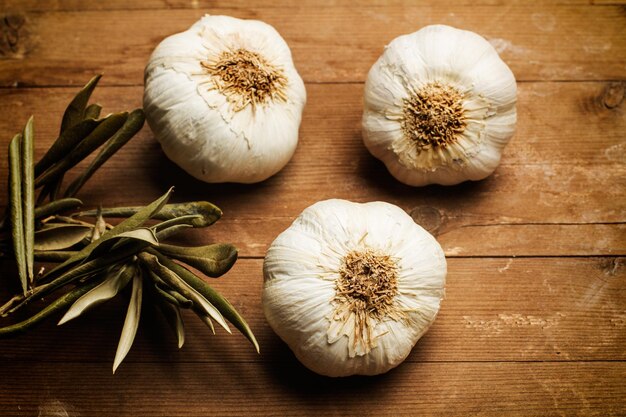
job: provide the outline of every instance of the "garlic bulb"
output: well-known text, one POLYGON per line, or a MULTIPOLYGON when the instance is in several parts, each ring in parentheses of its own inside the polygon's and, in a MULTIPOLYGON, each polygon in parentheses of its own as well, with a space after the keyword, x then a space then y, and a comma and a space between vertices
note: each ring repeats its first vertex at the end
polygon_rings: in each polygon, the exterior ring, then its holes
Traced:
POLYGON ((305 209, 289 228, 279 235, 271 245, 266 255, 264 265, 264 286, 262 298, 265 316, 271 327, 288 345, 303 364, 317 373, 328 376, 371 375, 383 373, 401 363, 434 320, 444 293, 446 263, 442 248, 429 233, 413 222, 412 218, 398 207, 384 202, 358 203, 335 199, 319 202, 305 209))
POLYGON ((194 177, 207 182, 230 182, 251 183, 261 181, 276 173, 285 166, 294 153, 298 139, 298 130, 306 97, 304 85, 293 64, 290 49, 274 28, 263 22, 252 20, 242 20, 226 16, 205 16, 186 31, 166 38, 155 49, 145 69, 144 109, 148 123, 167 156, 194 177))
POLYGON ((372 154, 383 161, 390 172, 397 180, 409 185, 420 186, 432 183, 451 185, 467 180, 480 180, 491 174, 499 164, 501 151, 513 135, 516 121, 516 84, 514 76, 489 42, 475 33, 441 25, 434 25, 394 39, 370 70, 365 87, 365 108, 362 122, 364 143, 372 154))

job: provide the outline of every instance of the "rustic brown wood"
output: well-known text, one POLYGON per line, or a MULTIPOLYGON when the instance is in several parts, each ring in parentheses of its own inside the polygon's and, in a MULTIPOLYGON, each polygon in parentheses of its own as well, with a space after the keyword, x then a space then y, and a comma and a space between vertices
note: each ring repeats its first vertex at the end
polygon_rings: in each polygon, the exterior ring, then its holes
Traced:
MULTIPOLYGON (((425 336, 420 340, 407 360, 411 362, 530 361, 626 360, 626 258, 487 258, 449 259, 446 296, 436 322, 425 336)), ((215 336, 191 313, 185 315, 186 341, 182 350, 178 351, 172 334, 162 321, 161 317, 150 309, 145 309, 140 334, 127 359, 131 362, 264 362, 291 355, 288 349, 265 323, 261 305, 262 259, 241 259, 225 277, 208 281, 231 301, 246 316, 262 347, 261 354, 257 355, 251 345, 239 334, 230 335, 218 328, 215 336)), ((86 316, 59 328, 55 326, 57 318, 16 340, 0 340, 0 360, 15 360, 27 362, 35 358, 41 362, 103 362, 109 366, 113 359, 126 308, 127 298, 120 295, 119 299, 97 308, 86 316)))
MULTIPOLYGON (((261 19, 275 26, 291 46, 297 67, 307 84, 308 99, 297 152, 287 167, 272 179, 256 185, 210 185, 194 180, 165 158, 147 127, 91 180, 79 195, 89 207, 146 204, 175 184, 177 201, 200 199, 216 202, 224 211, 224 218, 210 229, 192 232, 181 244, 231 241, 239 247, 241 258, 227 275, 211 282, 247 319, 261 343, 260 355, 240 334, 229 335, 219 329, 215 336, 190 313, 185 315, 186 345, 178 351, 172 333, 146 303, 137 340, 115 377, 110 372, 127 302, 126 294, 59 328, 53 320, 16 339, 0 340, 0 415, 82 416, 337 415, 626 416, 626 141, 625 92, 626 16, 622 0, 478 1, 340 0, 258 0, 252 8, 247 0, 148 0, 144 1, 0 0, 0 88, 0 149, 6 149, 9 140, 34 113, 39 156, 57 136, 61 112, 78 87, 98 71, 106 74, 94 97, 110 112, 141 106, 143 67, 153 47, 165 36, 185 29, 205 12, 261 19), (265 322, 260 301, 263 256, 269 244, 308 205, 325 198, 345 198, 358 201, 382 200, 397 204, 438 238, 447 255, 449 270, 446 293, 438 319, 399 368, 376 378, 326 379, 305 370, 265 322), (476 31, 491 41, 519 79, 518 129, 495 174, 483 181, 450 187, 411 188, 401 185, 363 148, 360 131, 363 85, 368 69, 391 39, 432 23, 444 23, 476 31)), ((9 297, 5 282, 17 282, 10 262, 1 262, 0 303, 9 297)), ((0 209, 6 205, 6 151, 0 153, 0 209)))
MULTIPOLYGON (((244 0, 147 0, 131 2, 123 0, 112 0, 105 2, 87 2, 79 0, 5 0, 5 9, 11 11, 38 11, 42 12, 53 11, 124 10, 181 9, 193 9, 202 10, 214 8, 249 8, 249 3, 244 0)), ((425 0, 419 2, 420 5, 437 6, 481 5, 500 6, 508 6, 512 4, 543 6, 547 4, 560 5, 615 4, 624 4, 617 0, 537 0, 533 1, 523 0, 450 0, 446 1, 438 0, 425 0)), ((298 2, 298 6, 312 7, 349 7, 355 4, 350 0, 302 0, 298 2)), ((359 5, 366 7, 413 6, 416 1, 408 0, 360 0, 359 5)), ((261 0, 254 3, 254 8, 276 8, 281 7, 290 8, 294 7, 294 3, 289 0, 261 0)))
POLYGON ((146 60, 157 43, 167 35, 185 30, 205 12, 261 19, 275 26, 291 46, 297 68, 306 82, 362 82, 385 45, 398 35, 412 32, 427 24, 441 23, 476 31, 492 41, 519 80, 593 80, 624 79, 623 52, 626 48, 626 16, 621 7, 561 6, 546 6, 539 9, 533 5, 496 8, 488 6, 469 6, 456 8, 452 12, 445 7, 323 8, 272 8, 252 9, 162 10, 69 12, 25 14, 26 23, 18 34, 18 45, 25 44, 23 56, 0 60, 0 85, 80 85, 86 76, 100 71, 108 75, 103 83, 119 85, 141 85, 146 60), (127 29, 132 27, 133 31, 129 37, 127 29))
MULTIPOLYGON (((598 82, 578 83, 520 83, 519 112, 521 122, 515 137, 503 155, 502 164, 494 176, 482 182, 454 187, 452 195, 445 186, 415 189, 398 184, 380 163, 368 154, 360 139, 362 85, 309 85, 309 100, 301 131, 301 141, 296 155, 285 170, 270 180, 254 186, 208 185, 191 179, 163 156, 147 127, 125 149, 124 153, 114 157, 81 194, 86 202, 97 205, 104 194, 109 205, 142 204, 158 196, 171 184, 177 187, 177 199, 210 199, 225 209, 224 219, 209 234, 210 239, 235 241, 244 256, 261 256, 276 235, 286 228, 301 210, 316 201, 327 198, 344 198, 363 201, 382 199, 400 205, 427 229, 439 236, 448 255, 476 256, 511 255, 625 255, 624 225, 620 224, 626 207, 623 186, 625 173, 623 133, 626 129, 622 101, 610 108, 604 104, 608 92, 623 84, 598 82), (134 179, 132 188, 120 187, 129 177, 134 179), (595 208, 581 211, 582 206, 595 208), (475 239, 477 233, 485 239, 475 239)), ((42 154, 58 131, 59 116, 75 88, 0 90, 0 113, 13 113, 13 118, 0 119, 0 131, 13 132, 34 112, 38 136, 37 153, 42 154)), ((138 87, 101 87, 95 98, 111 111, 140 106, 142 90, 138 87)), ((7 175, 6 161, 0 161, 0 177, 7 175)), ((0 147, 6 147, 11 133, 0 139, 0 147)), ((207 238, 205 231, 196 234, 198 243, 207 238)))
POLYGON ((285 415, 294 416, 327 415, 401 416, 496 415, 542 417, 548 415, 623 416, 626 411, 626 366, 623 362, 525 363, 407 363, 386 375, 377 378, 331 379, 318 377, 305 371, 292 358, 286 357, 263 363, 166 363, 130 364, 113 377, 107 364, 58 363, 56 368, 35 363, 2 363, 3 371, 14 377, 0 380, 0 414, 19 416, 50 415, 153 416, 157 413, 164 416, 249 416, 285 415), (46 386, 44 390, 32 390, 33 386, 46 386))

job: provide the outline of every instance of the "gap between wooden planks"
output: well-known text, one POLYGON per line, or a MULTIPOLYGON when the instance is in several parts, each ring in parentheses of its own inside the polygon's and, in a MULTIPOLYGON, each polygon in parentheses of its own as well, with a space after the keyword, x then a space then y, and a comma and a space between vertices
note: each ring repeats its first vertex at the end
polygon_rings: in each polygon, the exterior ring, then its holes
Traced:
MULTIPOLYGON (((449 258, 446 292, 438 318, 429 331, 418 343, 408 358, 407 362, 572 361, 626 360, 626 290, 626 266, 624 258, 482 258, 460 259, 449 258)), ((135 362, 177 362, 211 363, 228 362, 255 363, 294 361, 292 355, 265 322, 261 304, 262 274, 262 259, 240 259, 229 273, 221 278, 208 280, 209 284, 229 299, 248 321, 261 346, 261 354, 257 355, 252 346, 236 330, 231 336, 220 328, 214 337, 208 328, 192 313, 185 314, 186 342, 182 350, 177 349, 173 334, 163 319, 150 308, 144 309, 138 337, 125 363, 126 369, 136 369, 135 362)), ((29 333, 12 340, 0 340, 0 362, 20 361, 27 362, 34 357, 39 362, 97 362, 112 363, 128 299, 122 296, 114 301, 98 307, 81 318, 56 328, 57 317, 29 333)))
POLYGON ((397 36, 414 31, 428 24, 443 23, 477 32, 489 39, 512 69, 518 80, 598 80, 623 79, 625 70, 622 58, 626 49, 626 17, 622 7, 513 5, 499 8, 472 5, 449 8, 392 6, 381 8, 322 7, 184 10, 90 11, 76 12, 16 13, 8 20, 4 19, 0 51, 5 59, 0 60, 0 86, 30 85, 82 85, 85 74, 105 72, 104 85, 141 85, 143 78, 143 69, 152 50, 165 36, 185 30, 206 12, 263 20, 275 26, 291 47, 296 66, 306 82, 363 82, 369 69, 381 53, 384 46, 397 36))
MULTIPOLYGON (((250 186, 236 185, 210 185, 194 180, 165 158, 148 127, 121 152, 108 162, 80 193, 88 206, 100 204, 102 196, 107 196, 107 206, 140 205, 153 200, 170 185, 176 185, 175 201, 203 199, 217 203, 225 212, 223 220, 207 231, 194 232, 191 242, 201 244, 207 241, 231 241, 239 246, 242 256, 262 256, 270 242, 309 204, 327 198, 344 198, 361 201, 384 200, 401 206, 442 242, 448 256, 626 255, 624 215, 626 208, 623 179, 626 175, 623 138, 626 128, 622 100, 612 107, 605 104, 614 83, 587 82, 583 83, 522 83, 519 88, 519 129, 504 153, 502 163, 494 175, 483 181, 451 187, 412 188, 401 185, 389 175, 383 165, 367 153, 361 141, 360 128, 362 85, 308 85, 309 103, 305 111, 299 147, 293 159, 283 171, 268 181, 250 186), (133 179, 132 188, 119 186, 128 183, 128 177, 133 179)), ((0 131, 9 132, 0 139, 0 146, 6 146, 11 136, 31 114, 35 114, 37 155, 42 155, 58 132, 59 117, 75 88, 0 90, 0 113, 13 115, 0 120, 0 131)), ((142 87, 99 87, 94 98, 109 111, 127 109, 141 105, 142 87)), ((0 177, 7 174, 6 160, 0 162, 0 177)))

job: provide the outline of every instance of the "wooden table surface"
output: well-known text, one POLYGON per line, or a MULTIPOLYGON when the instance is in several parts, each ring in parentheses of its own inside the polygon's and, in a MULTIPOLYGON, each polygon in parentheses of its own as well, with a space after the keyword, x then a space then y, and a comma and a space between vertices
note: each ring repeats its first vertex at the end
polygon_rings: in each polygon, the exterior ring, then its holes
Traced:
MULTIPOLYGON (((256 185, 207 185, 191 178, 165 158, 147 126, 91 180, 79 196, 89 205, 138 205, 150 202, 172 185, 176 187, 175 201, 205 199, 219 205, 226 214, 217 225, 189 237, 187 244, 230 241, 240 248, 240 259, 227 275, 211 282, 245 315, 262 346, 258 355, 240 334, 211 333, 199 320, 186 315, 187 344, 179 352, 173 335, 158 316, 144 314, 137 339, 125 362, 113 377, 111 367, 126 308, 123 300, 114 301, 59 329, 52 321, 19 338, 0 341, 0 416, 79 416, 334 415, 626 416, 626 103, 626 8, 617 1, 568 0, 515 2, 500 0, 301 0, 203 0, 91 1, 69 0, 1 0, 0 5, 0 149, 6 149, 10 138, 35 114, 37 156, 54 140, 64 107, 79 87, 97 72, 105 74, 94 98, 109 112, 141 106, 144 65, 152 49, 163 37, 184 30, 205 13, 260 19, 276 27, 289 44, 308 93, 298 148, 290 164, 275 177, 256 185), (399 205, 439 239, 448 257, 447 294, 436 322, 401 366, 382 376, 333 379, 318 376, 304 369, 264 321, 260 300, 263 255, 269 244, 306 206, 329 197, 361 201, 382 200, 399 205), (516 76, 519 88, 517 133, 504 152, 500 168, 486 180, 449 187, 410 188, 399 183, 362 146, 360 128, 364 79, 371 65, 394 37, 437 22, 479 32, 495 46, 516 76)), ((4 150, 0 159, 0 195, 6 196, 7 159, 4 150)), ((1 281, 14 280, 15 269, 3 262, 1 281)))

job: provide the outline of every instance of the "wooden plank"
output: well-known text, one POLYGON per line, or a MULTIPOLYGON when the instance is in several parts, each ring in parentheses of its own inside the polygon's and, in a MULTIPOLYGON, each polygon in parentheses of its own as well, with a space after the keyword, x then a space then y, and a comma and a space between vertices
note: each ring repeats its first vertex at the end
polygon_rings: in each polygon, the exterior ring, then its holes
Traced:
POLYGON ((518 5, 494 10, 491 6, 471 6, 456 7, 453 12, 436 7, 334 8, 288 8, 112 11, 37 13, 17 16, 14 20, 23 19, 25 23, 14 29, 3 31, 11 36, 2 50, 5 59, 0 60, 0 85, 78 85, 89 74, 100 72, 107 74, 104 83, 118 85, 142 85, 143 69, 152 50, 160 40, 170 34, 185 30, 205 12, 234 15, 238 17, 261 19, 275 26, 291 46, 297 67, 306 82, 361 82, 385 45, 397 36, 436 22, 476 31, 492 41, 519 80, 592 80, 623 79, 625 70, 622 57, 626 47, 626 18, 620 7, 556 6, 539 9, 532 5, 518 5), (133 28, 132 36, 127 35, 129 26, 133 28))
POLYGON ((3 369, 10 378, 3 378, 0 384, 0 414, 17 416, 54 415, 178 416, 256 416, 279 415, 300 416, 321 415, 406 416, 418 414, 425 416, 464 415, 553 416, 559 415, 622 416, 626 411, 626 364, 622 362, 538 363, 433 363, 407 364, 382 377, 374 378, 331 379, 318 377, 303 370, 288 357, 267 364, 227 363, 177 364, 173 366, 160 364, 123 365, 116 376, 109 375, 109 366, 75 363, 50 365, 37 363, 2 363, 3 369))
MULTIPOLYGON (((457 259, 448 259, 448 273, 445 299, 438 317, 431 329, 418 343, 408 358, 407 362, 543 361, 626 360, 626 267, 624 258, 479 258, 457 259)), ((209 283, 231 301, 248 321, 260 343, 261 354, 257 355, 251 345, 239 334, 230 335, 218 328, 215 336, 191 313, 185 315, 186 341, 182 350, 177 350, 173 334, 161 317, 145 309, 137 339, 126 361, 151 363, 156 367, 158 362, 195 362, 271 363, 291 355, 289 350, 265 323, 261 302, 262 278, 262 259, 240 259, 227 275, 209 283)), ((54 319, 29 333, 14 339, 0 341, 0 361, 39 362, 103 362, 109 367, 112 363, 128 300, 122 297, 97 308, 86 316, 58 328, 54 319)), ((8 299, 5 291, 2 300, 8 299)))
MULTIPOLYGON (((5 0, 4 9, 13 12, 29 12, 40 11, 44 12, 57 11, 123 10, 184 9, 194 9, 203 10, 211 8, 248 8, 252 3, 248 0, 196 0, 192 1, 184 0, 143 0, 139 2, 130 2, 123 0, 112 0, 105 2, 89 2, 78 0, 5 0)), ((548 5, 573 5, 600 4, 621 4, 615 0, 537 0, 533 1, 523 0, 449 0, 445 1, 437 0, 422 0, 419 5, 442 6, 477 5, 504 6, 512 4, 525 5, 531 4, 537 7, 548 5)), ((410 6, 416 3, 411 0, 302 0, 298 2, 298 7, 373 7, 410 6)), ((253 3, 253 7, 258 8, 294 7, 293 1, 287 0, 258 0, 253 3)))
MULTIPOLYGON (((525 82, 518 85, 518 121, 516 134, 505 150, 501 164, 506 165, 554 165, 544 173, 548 178, 557 175, 561 165, 626 164, 624 133, 626 126, 624 114, 626 82, 586 82, 564 83, 525 82)), ((300 134, 301 141, 298 153, 314 153, 308 156, 321 163, 345 163, 352 156, 351 164, 362 163, 353 159, 362 155, 361 128, 363 84, 307 84, 308 98, 300 134), (327 157, 316 156, 323 152, 327 157), (332 143, 332 152, 327 151, 332 143)), ((0 137, 0 144, 8 142, 12 132, 19 131, 30 115, 35 114, 39 136, 37 151, 41 155, 57 135, 63 111, 79 88, 20 88, 0 89, 0 113, 11 116, 0 119, 0 131, 8 132, 0 137)), ((143 87, 115 87, 99 86, 92 99, 99 102, 105 107, 104 111, 118 111, 142 106, 143 87)), ((151 133, 147 126, 139 136, 142 141, 147 137, 148 141, 141 144, 142 152, 148 146, 152 146, 151 133)), ((84 84, 92 75, 87 74, 77 82, 84 84)))
MULTIPOLYGON (((474 225, 440 219, 436 217, 425 217, 421 216, 416 218, 417 223, 429 230, 438 239, 447 257, 484 256, 557 256, 626 255, 626 224, 511 224, 507 225, 499 224, 474 225)), ((203 244, 208 241, 233 243, 239 250, 240 256, 249 257, 263 257, 272 240, 293 222, 294 217, 279 218, 269 217, 261 219, 233 219, 229 216, 207 231, 194 231, 185 236, 185 244, 203 244)), ((417 206, 412 214, 427 210, 428 215, 438 216, 431 206, 417 206)), ((410 211, 411 207, 402 207, 410 211)))
MULTIPOLYGON (((623 224, 597 224, 624 222, 626 210, 624 179, 626 170, 625 149, 626 120, 623 116, 623 103, 610 108, 605 105, 612 83, 521 83, 520 87, 518 132, 505 151, 501 166, 494 175, 485 181, 452 187, 409 188, 395 181, 381 164, 367 153, 360 140, 362 85, 308 85, 309 100, 301 130, 301 141, 295 156, 285 170, 272 179, 256 185, 208 185, 192 179, 164 157, 147 127, 102 169, 80 193, 87 205, 98 205, 105 195, 107 205, 145 204, 158 196, 171 184, 177 187, 176 200, 208 199, 220 205, 225 213, 223 220, 207 232, 195 232, 192 241, 227 240, 236 243, 244 256, 262 256, 267 246, 280 231, 284 230, 305 207, 321 199, 340 198, 363 201, 385 200, 399 205, 440 239, 448 255, 476 256, 525 255, 623 255, 626 241, 623 224), (119 187, 133 177, 133 188, 119 187), (477 233, 486 238, 475 239, 477 233)), ((0 119, 0 131, 8 132, 0 140, 0 147, 6 147, 13 131, 19 130, 30 114, 35 113, 36 151, 41 156, 56 135, 61 114, 74 89, 6 89, 0 91, 0 114, 11 114, 10 118, 0 119)), ((95 99, 105 105, 105 112, 141 106, 141 87, 100 87, 95 99)), ((0 162, 0 179, 7 176, 7 162, 3 158, 0 162)))

